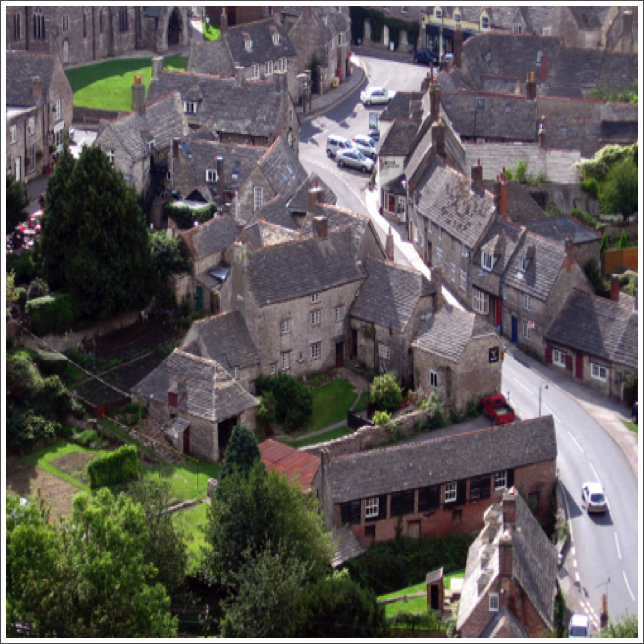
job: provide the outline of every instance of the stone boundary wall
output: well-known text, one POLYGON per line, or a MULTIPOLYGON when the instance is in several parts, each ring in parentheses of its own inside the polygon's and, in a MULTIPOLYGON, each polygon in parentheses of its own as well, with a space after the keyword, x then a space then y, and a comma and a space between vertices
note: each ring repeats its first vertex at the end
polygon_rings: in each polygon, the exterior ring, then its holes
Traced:
POLYGON ((74 105, 73 112, 72 122, 74 125, 81 126, 81 125, 90 129, 98 128, 101 119, 109 120, 113 120, 126 113, 121 111, 111 110, 74 105))

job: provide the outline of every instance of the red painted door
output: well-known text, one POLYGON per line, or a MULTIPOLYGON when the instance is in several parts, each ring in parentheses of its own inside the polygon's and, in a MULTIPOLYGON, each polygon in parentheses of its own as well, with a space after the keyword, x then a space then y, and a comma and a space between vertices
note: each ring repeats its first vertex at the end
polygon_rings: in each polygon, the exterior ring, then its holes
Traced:
POLYGON ((335 364, 336 368, 344 366, 344 341, 336 341, 336 359, 335 364))
POLYGON ((581 379, 583 379, 583 355, 577 354, 576 355, 576 365, 575 372, 576 378, 581 379))

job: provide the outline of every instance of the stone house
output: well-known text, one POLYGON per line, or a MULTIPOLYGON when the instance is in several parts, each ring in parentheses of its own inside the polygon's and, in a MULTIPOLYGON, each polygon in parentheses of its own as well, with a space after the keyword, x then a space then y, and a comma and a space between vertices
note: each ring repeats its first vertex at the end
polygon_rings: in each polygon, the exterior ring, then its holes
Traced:
POLYGON ((456 629, 460 637, 469 639, 485 637, 539 638, 555 627, 555 599, 557 592, 557 551, 533 515, 528 505, 513 486, 495 504, 489 507, 484 516, 485 525, 469 550, 457 618, 456 629))
POLYGON ((6 144, 7 166, 17 180, 28 183, 45 172, 49 172, 57 153, 61 150, 64 139, 69 134, 73 113, 73 92, 64 72, 63 67, 57 56, 51 54, 20 51, 6 51, 5 79, 6 93, 6 144))
POLYGON ((477 404, 483 396, 499 392, 501 385, 501 377, 503 344, 495 329, 486 321, 473 313, 443 304, 437 311, 422 324, 411 345, 413 354, 414 390, 420 389, 427 393, 435 392, 441 401, 446 414, 454 409, 465 410, 473 399, 477 404))
POLYGON ((151 417, 157 422, 165 424, 169 441, 180 451, 209 462, 217 462, 222 458, 234 427, 240 423, 254 430, 256 412, 260 401, 252 395, 217 361, 189 354, 176 348, 158 367, 132 388, 132 393, 139 394, 151 417))
POLYGON ((85 63, 128 54, 138 50, 148 50, 162 54, 174 46, 186 47, 189 43, 191 27, 188 17, 188 7, 154 6, 103 7, 97 6, 50 6, 9 6, 6 13, 7 49, 28 51, 57 55, 63 65, 85 63))
POLYGON ((227 27, 231 27, 257 21, 278 14, 280 7, 253 5, 245 5, 234 6, 220 6, 210 5, 204 7, 204 16, 210 19, 210 23, 220 28, 222 24, 222 17, 225 16, 224 21, 227 27))
POLYGON ((226 369, 241 386, 253 395, 255 391, 254 382, 259 373, 259 354, 250 336, 244 319, 238 311, 233 311, 195 321, 184 338, 182 343, 181 350, 189 354, 215 361, 226 369))
POLYGON ((625 52, 638 52, 638 6, 631 7, 617 7, 617 12, 612 16, 609 15, 603 24, 603 29, 604 45, 607 49, 625 52))
POLYGON ((270 147, 280 135, 297 153, 299 134, 299 123, 293 102, 286 86, 286 72, 274 70, 272 82, 259 80, 245 80, 243 68, 236 68, 234 78, 223 78, 212 75, 163 70, 163 57, 155 57, 152 61, 153 70, 146 100, 150 102, 177 90, 181 95, 188 124, 193 129, 198 129, 208 121, 212 120, 211 129, 221 142, 233 142, 270 147))
POLYGON ((628 376, 638 375, 638 310, 619 304, 619 279, 614 275, 611 287, 611 300, 599 297, 591 293, 575 289, 568 294, 562 307, 544 334, 545 346, 545 360, 553 369, 563 373, 602 393, 623 400, 624 383, 628 376))
POLYGON ((363 545, 390 540, 400 535, 423 539, 456 533, 470 533, 483 528, 485 512, 492 504, 501 500, 506 490, 514 486, 528 497, 538 517, 546 520, 551 514, 551 500, 555 490, 557 447, 553 416, 542 417, 474 432, 329 458, 329 452, 321 451, 321 464, 315 485, 324 510, 327 529, 347 525, 363 545))
POLYGON ((222 28, 222 35, 217 41, 192 42, 187 68, 189 72, 226 76, 235 76, 235 67, 242 67, 245 80, 272 80, 274 70, 286 72, 288 90, 294 103, 299 102, 298 71, 298 60, 297 53, 283 25, 271 18, 231 28, 222 28))
POLYGON ((364 265, 368 276, 350 310, 351 350, 351 359, 356 360, 366 368, 377 373, 393 372, 403 384, 409 386, 413 383, 412 362, 409 347, 423 321, 435 309, 436 287, 422 273, 412 268, 400 266, 392 261, 368 257, 364 265))

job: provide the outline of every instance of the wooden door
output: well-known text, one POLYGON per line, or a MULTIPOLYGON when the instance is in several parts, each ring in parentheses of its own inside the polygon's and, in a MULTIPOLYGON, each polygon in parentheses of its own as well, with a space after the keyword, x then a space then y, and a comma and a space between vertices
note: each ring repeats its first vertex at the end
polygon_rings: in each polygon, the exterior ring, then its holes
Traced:
POLYGON ((430 586, 430 602, 432 610, 440 610, 441 608, 439 605, 439 590, 438 585, 434 584, 430 586))
POLYGON ((344 342, 344 340, 336 341, 336 355, 335 364, 336 368, 343 367, 344 365, 344 342))
POLYGON ((583 355, 579 354, 576 354, 575 375, 577 379, 583 379, 583 355))

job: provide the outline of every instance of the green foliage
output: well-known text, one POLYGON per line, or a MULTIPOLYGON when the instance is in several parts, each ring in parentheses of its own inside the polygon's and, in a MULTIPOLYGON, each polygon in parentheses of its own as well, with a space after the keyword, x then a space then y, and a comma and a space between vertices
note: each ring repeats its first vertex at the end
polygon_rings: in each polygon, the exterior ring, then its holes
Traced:
POLYGON ((628 374, 625 381, 624 388, 624 397, 625 401, 630 409, 638 399, 638 376, 635 374, 628 374))
POLYGON ((72 324, 77 317, 72 298, 68 293, 58 293, 57 294, 44 296, 28 301, 26 305, 26 312, 29 318, 31 328, 36 335, 41 336, 51 333, 62 333, 66 330, 69 330, 72 324))
POLYGON ((246 476, 255 462, 260 459, 260 454, 257 439, 254 432, 244 425, 237 425, 233 430, 225 452, 225 464, 223 472, 223 476, 229 475, 232 471, 237 470, 246 476))
POLYGON ((601 100, 609 102, 626 102, 637 103, 637 95, 638 91, 637 86, 637 81, 634 81, 632 90, 625 88, 619 88, 610 92, 606 90, 600 82, 598 82, 595 88, 590 91, 590 98, 593 100, 601 100))
POLYGON ((623 230, 620 237, 619 241, 618 246, 619 249, 623 249, 628 248, 629 242, 628 237, 625 230, 623 230))
POLYGON ((47 213, 39 245, 43 260, 43 276, 53 288, 62 288, 71 295, 81 314, 88 319, 106 319, 124 311, 144 308, 148 303, 155 286, 149 275, 155 274, 147 228, 133 189, 127 185, 121 173, 113 167, 99 146, 84 146, 78 161, 74 160, 65 146, 53 175, 49 178, 46 195, 47 213))
POLYGON ((603 638, 636 639, 638 638, 638 615, 635 613, 630 613, 627 611, 620 615, 617 621, 614 621, 609 617, 606 627, 596 632, 593 637, 603 638))
POLYGON ((150 245, 153 261, 159 274, 160 283, 163 284, 171 273, 179 273, 189 271, 191 267, 191 262, 184 258, 182 251, 181 241, 178 237, 170 238, 166 235, 165 231, 160 231, 150 235, 150 245))
POLYGON ((36 277, 30 282, 27 292, 27 301, 43 297, 49 294, 49 288, 46 282, 40 278, 36 277))
POLYGON ((112 452, 101 455, 89 463, 87 467, 87 472, 91 488, 94 489, 101 487, 111 486, 126 482, 127 480, 138 477, 139 472, 138 453, 136 448, 131 445, 125 445, 112 452))
POLYGON ((21 287, 18 287, 14 289, 15 298, 17 298, 13 301, 17 301, 20 307, 21 311, 24 311, 27 300, 27 290, 21 287))
POLYGON ((562 215, 563 213, 557 206, 553 201, 549 201, 546 206, 545 212, 547 217, 554 217, 562 215))
POLYGON ((92 638, 169 637, 176 636, 177 620, 169 614, 170 602, 164 587, 156 581, 157 572, 153 565, 145 562, 144 556, 150 537, 143 508, 125 495, 120 495, 115 499, 108 490, 101 490, 91 499, 84 493, 75 496, 71 518, 56 525, 48 525, 46 515, 32 497, 24 507, 17 496, 8 495, 6 505, 7 527, 6 557, 7 573, 7 632, 15 636, 15 624, 30 624, 41 638, 55 637, 67 640, 74 637, 92 638))
POLYGON ((610 168, 626 160, 634 160, 637 155, 637 143, 630 146, 608 145, 597 152, 592 159, 575 164, 575 168, 580 175, 584 180, 595 179, 601 184, 605 179, 610 168))
POLYGON ((600 265, 596 258, 591 258, 584 266, 584 270, 594 290, 596 295, 603 297, 609 297, 609 291, 603 278, 600 265))
POLYGON ((28 219, 29 215, 28 211, 29 201, 26 186, 21 182, 16 180, 14 174, 8 171, 6 174, 5 210, 6 232, 9 233, 13 232, 14 228, 28 219))
POLYGON ((599 251, 600 249, 600 254, 602 254, 607 250, 609 246, 608 237, 605 235, 603 235, 600 244, 599 251))
POLYGON ((389 27, 390 41, 395 43, 395 47, 398 48, 400 32, 401 29, 407 31, 408 35, 408 43, 411 46, 417 43, 419 34, 419 23, 411 23, 386 15, 375 8, 356 6, 350 6, 351 28, 351 35, 353 43, 357 43, 358 39, 364 40, 363 27, 365 19, 369 20, 371 27, 371 42, 380 42, 383 24, 389 27))
POLYGON ((236 575, 250 558, 254 558, 273 544, 284 557, 296 559, 309 567, 307 578, 313 580, 319 578, 329 570, 331 551, 329 537, 325 530, 323 520, 317 509, 317 501, 312 493, 303 494, 298 486, 289 482, 285 476, 272 472, 266 473, 262 461, 256 461, 247 476, 239 472, 234 472, 223 478, 218 488, 217 494, 210 507, 208 524, 205 535, 207 544, 202 553, 201 566, 202 573, 209 583, 222 583, 234 589, 239 588, 239 580, 236 575))
POLYGON ((600 199, 600 206, 603 213, 621 213, 625 222, 638 210, 638 191, 639 179, 637 166, 630 160, 627 159, 618 163, 609 169, 601 188, 600 199))
POLYGON ((98 433, 94 430, 85 430, 75 436, 75 441, 86 447, 90 447, 93 445, 100 443, 100 437, 98 433))
POLYGON ((206 41, 215 41, 220 37, 221 31, 213 25, 209 24, 205 22, 202 22, 202 29, 203 39, 206 41))
POLYGON ((371 385, 371 401, 376 405, 377 409, 392 412, 401 404, 403 399, 401 389, 392 373, 388 373, 375 377, 371 385))
POLYGON ((391 417, 391 413, 384 411, 376 411, 372 418, 372 422, 377 426, 385 425, 390 421, 391 417))
POLYGON ((38 350, 36 353, 37 354, 36 363, 41 371, 45 374, 63 376, 69 362, 67 358, 63 355, 58 353, 52 353, 38 350))
POLYGON ((440 630, 440 625, 434 613, 433 612, 419 613, 415 613, 404 611, 399 611, 387 620, 390 627, 394 626, 407 629, 416 630, 429 630, 436 631, 440 630))
POLYGON ((305 385, 288 374, 281 372, 276 376, 259 376, 255 382, 256 393, 261 396, 268 392, 273 394, 275 401, 275 420, 282 425, 288 433, 306 425, 311 416, 313 408, 313 394, 305 385))
POLYGON ((527 164, 521 160, 517 164, 515 171, 515 178, 520 184, 525 184, 527 179, 527 164))
POLYGON ((256 418, 262 437, 268 433, 270 429, 270 424, 275 421, 276 409, 276 404, 274 394, 270 391, 265 391, 260 397, 260 404, 256 416, 256 418))
POLYGON ((507 167, 505 167, 504 170, 505 177, 507 181, 511 181, 514 179, 514 175, 511 169, 507 167))
POLYGON ((34 258, 34 253, 28 250, 22 252, 20 255, 12 257, 10 261, 7 262, 7 269, 12 271, 15 276, 15 284, 27 284, 37 276, 37 267, 34 258))
POLYGON ((569 215, 582 223, 587 226, 595 230, 597 229, 599 224, 597 220, 591 215, 589 213, 576 208, 574 208, 570 211, 569 215))
POLYGON ((428 431, 442 427, 444 421, 442 404, 436 392, 432 391, 427 398, 419 402, 419 410, 427 410, 427 420, 424 429, 428 431))
POLYGON ((171 203, 164 204, 164 214, 168 217, 173 219, 181 230, 186 230, 194 227, 194 222, 204 223, 212 219, 217 210, 217 204, 213 202, 204 206, 203 208, 194 209, 187 206, 178 206, 171 203))
POLYGON ((581 182, 582 189, 596 199, 599 199, 600 187, 598 181, 594 178, 589 178, 589 179, 581 182))

